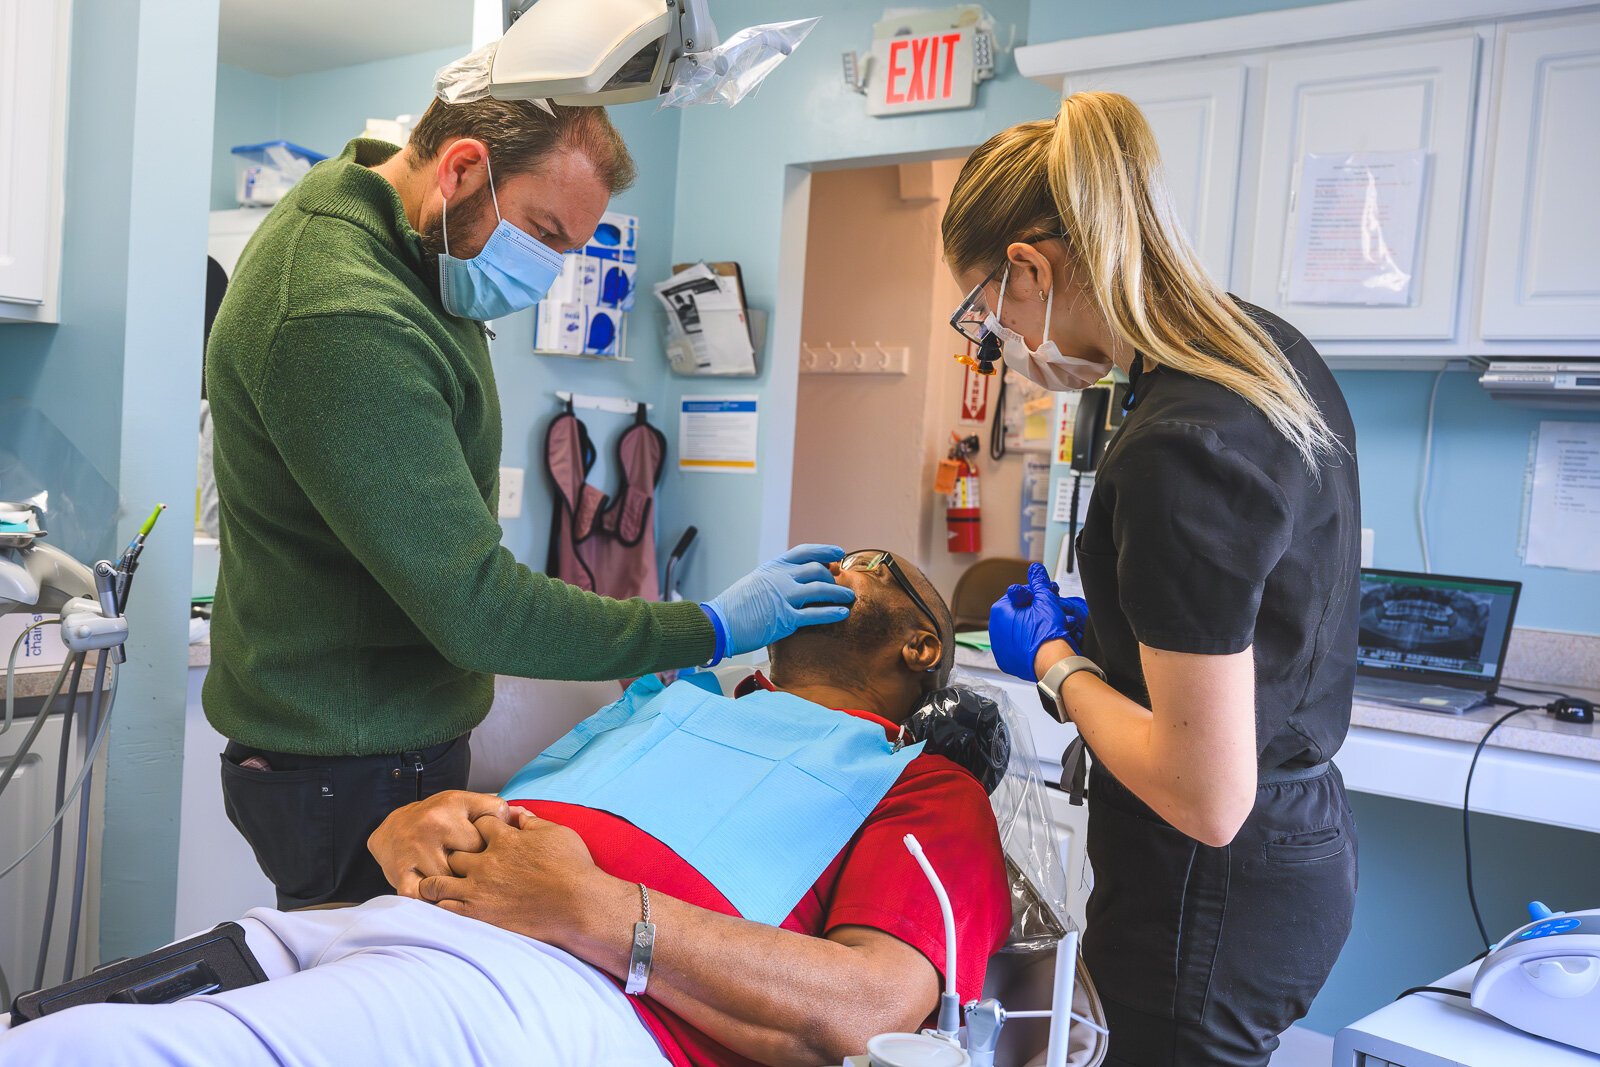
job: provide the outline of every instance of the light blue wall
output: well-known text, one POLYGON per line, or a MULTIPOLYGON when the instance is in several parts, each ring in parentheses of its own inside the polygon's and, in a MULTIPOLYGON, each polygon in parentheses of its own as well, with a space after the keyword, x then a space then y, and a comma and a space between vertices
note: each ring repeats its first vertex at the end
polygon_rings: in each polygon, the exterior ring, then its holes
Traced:
MULTIPOLYGON (((1518 579, 1524 583, 1517 621, 1522 626, 1600 634, 1600 575, 1522 565, 1518 548, 1523 526, 1524 477, 1531 439, 1541 420, 1597 421, 1600 415, 1517 408, 1491 399, 1477 384, 1475 373, 1446 373, 1439 389, 1427 519, 1432 568, 1439 573, 1518 579)), ((1363 524, 1375 531, 1375 565, 1400 569, 1421 569, 1421 552, 1416 519, 1416 501, 1421 472, 1428 397, 1435 375, 1428 373, 1386 372, 1341 372, 1337 375, 1355 416, 1362 477, 1363 524)))
MULTIPOLYGON (((808 39, 753 96, 730 111, 722 107, 692 108, 683 115, 673 247, 676 260, 738 260, 752 306, 773 310, 781 274, 803 278, 807 167, 862 165, 909 153, 926 157, 962 154, 1005 125, 1052 114, 1057 97, 1050 90, 1019 77, 1007 60, 1001 77, 979 87, 979 105, 975 109, 882 119, 866 116, 863 98, 845 90, 838 63, 841 51, 866 49, 882 7, 839 0, 724 2, 712 6, 723 33, 751 23, 824 15, 808 39), (788 211, 790 244, 785 248, 783 218, 788 211)), ((800 307, 796 304, 776 310, 760 378, 752 382, 670 379, 667 397, 674 402, 685 393, 758 393, 761 404, 761 470, 757 475, 668 473, 662 521, 664 531, 696 523, 704 538, 685 593, 708 597, 766 555, 779 551, 787 541, 796 394, 800 307)), ((1029 18, 1026 0, 990 0, 1003 40, 1015 24, 1020 38, 1029 18)))
POLYGON ((367 118, 421 113, 430 99, 433 75, 438 68, 464 54, 470 47, 464 42, 417 54, 288 77, 273 77, 221 63, 217 64, 217 99, 214 123, 211 209, 235 208, 233 145, 283 139, 328 156, 335 155, 363 129, 367 118))
MULTIPOLYGON (((5 392, 42 412, 63 430, 71 445, 44 474, 59 485, 76 479, 85 463, 118 492, 123 505, 113 517, 117 542, 126 539, 153 504, 164 500, 171 508, 148 544, 130 602, 128 656, 107 751, 100 945, 104 957, 142 952, 172 936, 180 781, 173 764, 182 747, 199 377, 209 146, 187 132, 212 126, 212 63, 195 61, 215 54, 218 0, 133 0, 113 5, 76 4, 72 31, 61 324, 3 328, 5 392)), ((72 549, 92 557, 113 550, 110 539, 72 549)))
POLYGON ((211 210, 222 210, 236 207, 234 158, 230 151, 233 146, 259 143, 280 138, 280 97, 284 80, 220 63, 217 67, 216 106, 213 129, 213 162, 211 192, 211 210))
POLYGON ((400 114, 420 114, 431 100, 434 71, 466 53, 470 46, 464 42, 421 53, 281 79, 278 136, 325 155, 337 155, 349 140, 360 134, 368 117, 392 118, 400 114))
POLYGON ((1028 25, 1028 42, 1034 43, 1142 29, 1182 22, 1201 21, 1273 10, 1312 6, 1331 0, 1120 0, 1089 3, 1060 0, 1040 0, 1033 4, 1028 25))
MULTIPOLYGON (((611 107, 610 114, 634 157, 640 177, 634 186, 613 200, 612 209, 640 216, 638 284, 642 293, 628 324, 626 353, 634 362, 621 363, 532 355, 532 312, 527 312, 493 323, 497 336, 491 347, 502 399, 504 423, 503 463, 526 470, 523 515, 502 520, 505 545, 522 561, 542 571, 548 551, 551 497, 542 459, 546 427, 558 408, 555 390, 638 399, 657 403, 650 420, 669 437, 669 464, 675 462, 676 422, 659 402, 667 389, 667 373, 657 313, 648 305, 650 285, 669 276, 680 115, 677 111, 656 112, 650 103, 611 107)), ((614 492, 614 439, 630 418, 596 412, 579 412, 598 448, 599 459, 589 481, 604 492, 614 492)), ((672 542, 683 530, 658 510, 657 535, 662 542, 672 542)))

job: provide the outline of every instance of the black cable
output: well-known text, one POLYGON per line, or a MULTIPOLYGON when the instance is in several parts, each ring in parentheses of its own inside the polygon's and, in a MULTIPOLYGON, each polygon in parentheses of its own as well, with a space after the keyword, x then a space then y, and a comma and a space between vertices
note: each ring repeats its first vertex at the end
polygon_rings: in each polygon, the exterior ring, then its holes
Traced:
POLYGON ((1435 993, 1448 995, 1460 998, 1470 999, 1471 995, 1469 991, 1433 986, 1417 986, 1408 989, 1396 996, 1395 1000, 1397 1001, 1411 995, 1421 993, 1435 993))
POLYGON ((1007 453, 1006 443, 1005 410, 1008 371, 1002 367, 998 373, 999 381, 994 416, 991 425, 989 451, 992 460, 1001 461, 1007 453))
MULTIPOLYGON (((64 820, 56 825, 52 839, 49 885, 35 972, 34 989, 45 988, 45 975, 59 888, 59 881, 65 826, 64 820)), ((58 811, 64 802, 69 767, 72 726, 80 696, 80 685, 86 656, 77 653, 69 685, 67 702, 63 717, 53 809, 58 811)))
POLYGON ((1068 555, 1066 565, 1066 572, 1071 573, 1075 570, 1076 542, 1078 527, 1079 501, 1082 476, 1082 472, 1074 472, 1074 477, 1069 510, 1069 528, 1066 535, 1069 540, 1068 555))
POLYGON ((1515 706, 1491 724, 1478 742, 1470 762, 1463 795, 1462 814, 1466 887, 1473 916, 1486 950, 1491 945, 1475 893, 1470 832, 1470 790, 1478 759, 1492 734, 1502 725, 1516 715, 1543 707, 1537 704, 1515 706))

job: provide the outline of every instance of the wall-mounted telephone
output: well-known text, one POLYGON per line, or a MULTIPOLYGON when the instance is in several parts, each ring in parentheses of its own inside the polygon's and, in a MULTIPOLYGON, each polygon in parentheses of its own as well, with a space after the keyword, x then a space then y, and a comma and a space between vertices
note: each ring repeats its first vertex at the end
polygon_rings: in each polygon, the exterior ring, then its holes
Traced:
POLYGON ((1080 395, 1076 411, 1072 444, 1071 469, 1081 474, 1090 473, 1096 470, 1115 431, 1125 419, 1122 403, 1127 393, 1127 386, 1117 382, 1113 387, 1095 387, 1083 390, 1080 395))

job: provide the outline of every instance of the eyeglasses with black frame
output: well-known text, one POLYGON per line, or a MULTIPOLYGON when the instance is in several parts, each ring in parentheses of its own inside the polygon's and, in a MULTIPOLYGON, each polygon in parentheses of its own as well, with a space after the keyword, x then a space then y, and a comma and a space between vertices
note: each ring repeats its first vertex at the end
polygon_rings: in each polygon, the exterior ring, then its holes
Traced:
POLYGON ((934 634, 944 640, 944 635, 937 618, 924 600, 917 592, 890 552, 883 550, 857 550, 846 555, 839 565, 841 570, 859 570, 871 574, 883 568, 932 624, 934 634))
MULTIPOLYGON (((1002 260, 983 280, 970 291, 948 320, 951 328, 972 343, 982 346, 990 336, 984 324, 988 311, 981 304, 984 289, 1000 277, 1008 261, 1002 260)), ((1022 239, 1022 243, 1033 244, 1048 240, 1065 237, 1062 233, 1038 235, 1022 239)))

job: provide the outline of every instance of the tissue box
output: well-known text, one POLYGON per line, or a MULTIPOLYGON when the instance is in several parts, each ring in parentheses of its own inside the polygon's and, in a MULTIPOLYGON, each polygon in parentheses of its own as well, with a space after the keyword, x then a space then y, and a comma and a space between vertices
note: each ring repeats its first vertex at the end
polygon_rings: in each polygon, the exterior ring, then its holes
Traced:
POLYGON ((593 236, 586 245, 583 251, 586 256, 598 259, 635 263, 637 254, 637 234, 638 220, 636 216, 613 212, 606 212, 593 236))
MULTIPOLYGON (((18 652, 17 669, 61 666, 68 658, 68 651, 61 639, 59 626, 52 623, 31 632, 18 652)), ((14 612, 0 617, 0 657, 8 657, 21 632, 33 624, 54 615, 14 612)), ((4 670, 4 659, 0 659, 0 673, 4 670)))
POLYGON ((625 313, 619 310, 592 306, 584 307, 585 315, 582 352, 589 355, 616 357, 620 355, 625 325, 625 313))
POLYGON ((585 301, 602 307, 626 311, 633 311, 636 285, 637 265, 627 262, 588 260, 595 268, 593 299, 585 301))
POLYGON ((569 354, 581 354, 584 350, 584 342, 586 337, 585 306, 577 303, 546 300, 537 305, 535 317, 534 346, 536 350, 569 354))
POLYGON ((563 257, 562 271, 545 297, 545 301, 555 303, 584 304, 597 303, 599 299, 602 262, 579 253, 569 253, 563 257))

